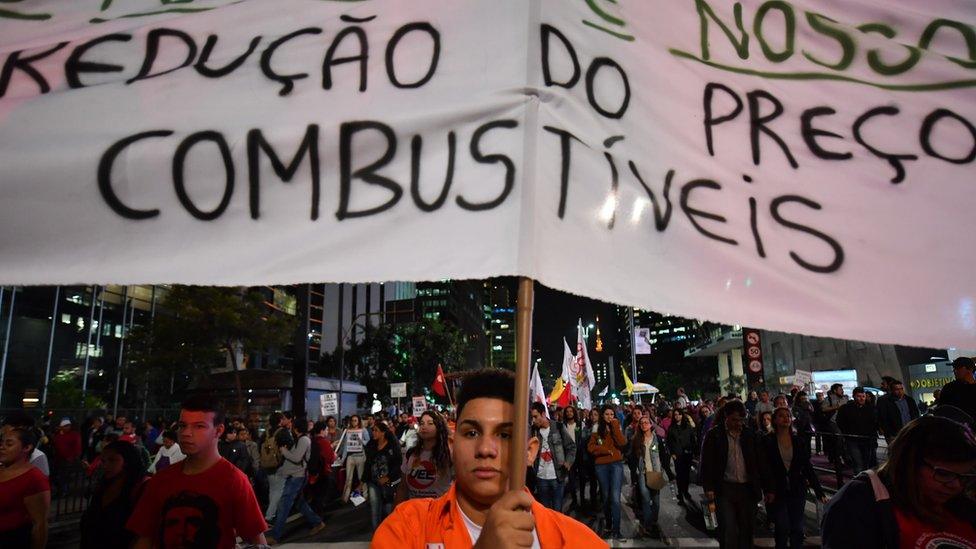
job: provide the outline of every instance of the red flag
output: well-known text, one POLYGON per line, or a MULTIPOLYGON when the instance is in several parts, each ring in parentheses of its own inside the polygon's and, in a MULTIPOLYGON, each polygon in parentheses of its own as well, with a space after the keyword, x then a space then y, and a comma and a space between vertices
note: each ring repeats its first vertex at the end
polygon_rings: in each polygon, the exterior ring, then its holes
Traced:
POLYGON ((557 406, 561 408, 567 408, 571 403, 572 391, 567 387, 562 393, 559 397, 557 401, 557 406))
POLYGON ((432 391, 438 395, 443 397, 447 396, 446 383, 443 371, 441 365, 438 366, 436 374, 435 379, 432 385, 432 391))

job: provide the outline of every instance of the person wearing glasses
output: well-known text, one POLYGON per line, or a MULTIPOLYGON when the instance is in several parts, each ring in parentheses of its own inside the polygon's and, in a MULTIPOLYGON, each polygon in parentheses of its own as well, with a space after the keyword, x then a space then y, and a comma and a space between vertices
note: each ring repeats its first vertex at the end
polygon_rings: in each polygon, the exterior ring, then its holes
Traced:
POLYGON ((826 507, 822 527, 822 548, 895 549, 910 547, 951 547, 955 549, 976 549, 976 438, 966 425, 943 417, 923 416, 904 426, 889 448, 889 460, 876 471, 867 470, 856 477, 839 491, 826 507))

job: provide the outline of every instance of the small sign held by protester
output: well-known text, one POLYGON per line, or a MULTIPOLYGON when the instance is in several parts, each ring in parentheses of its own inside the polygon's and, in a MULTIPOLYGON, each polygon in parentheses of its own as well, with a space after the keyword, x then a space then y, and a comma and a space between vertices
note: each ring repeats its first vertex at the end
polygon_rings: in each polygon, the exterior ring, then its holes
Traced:
POLYGON ((322 419, 331 416, 335 417, 338 416, 338 399, 336 393, 323 393, 320 397, 320 412, 322 419))
POLYGON ((421 396, 415 396, 412 398, 413 414, 414 417, 420 417, 427 409, 427 403, 425 397, 421 396))

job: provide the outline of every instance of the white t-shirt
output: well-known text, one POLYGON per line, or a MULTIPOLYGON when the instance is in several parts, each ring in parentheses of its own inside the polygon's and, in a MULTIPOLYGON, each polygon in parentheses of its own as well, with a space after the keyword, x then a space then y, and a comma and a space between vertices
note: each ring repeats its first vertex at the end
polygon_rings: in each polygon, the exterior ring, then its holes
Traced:
MULTIPOLYGON (((458 510, 462 518, 471 539, 472 546, 476 544, 482 531, 482 527, 473 522, 463 511, 458 505, 458 510)), ((537 531, 533 529, 533 542, 532 549, 541 549, 537 531)))
POLYGON ((450 471, 439 471, 435 465, 431 450, 421 450, 420 453, 403 460, 401 471, 408 490, 408 497, 412 499, 429 497, 438 498, 447 492, 452 482, 452 476, 450 471))
POLYGON ((36 447, 31 454, 30 463, 41 471, 46 476, 50 476, 48 460, 46 454, 36 447))
POLYGON ((540 429, 541 445, 539 459, 539 466, 537 478, 543 480, 555 480, 557 477, 552 453, 549 442, 548 436, 550 432, 550 428, 540 429))

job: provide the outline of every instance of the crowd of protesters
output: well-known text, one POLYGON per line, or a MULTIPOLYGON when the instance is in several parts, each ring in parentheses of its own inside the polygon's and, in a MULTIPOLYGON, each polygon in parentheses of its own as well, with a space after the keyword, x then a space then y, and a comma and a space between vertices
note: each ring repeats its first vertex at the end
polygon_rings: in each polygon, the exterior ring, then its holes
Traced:
POLYGON ((527 548, 547 539, 586 541, 622 539, 622 505, 632 505, 637 521, 633 537, 667 538, 659 521, 662 493, 712 519, 722 548, 752 547, 758 511, 764 508, 778 547, 803 547, 807 500, 826 504, 821 538, 825 547, 905 547, 944 539, 968 549, 976 538, 976 444, 972 432, 975 382, 972 359, 955 361, 956 381, 946 386, 937 405, 926 414, 896 379, 886 378, 879 399, 859 386, 848 395, 839 384, 811 398, 799 388, 786 395, 754 390, 743 400, 734 395, 694 401, 680 389, 673 399, 657 398, 654 403, 603 404, 589 410, 532 403, 526 493, 505 492, 508 471, 502 445, 510 438, 510 374, 490 370, 472 374, 478 385, 464 384, 452 413, 427 410, 417 417, 394 410, 312 422, 288 412, 274 412, 260 426, 227 416, 203 395, 184 401, 178 420, 135 423, 125 416, 91 417, 78 430, 68 417, 40 430, 26 413, 4 417, 0 460, 0 547, 45 547, 51 498, 74 490, 73 478, 85 476, 87 505, 80 519, 80 547, 233 547, 239 537, 244 543, 277 545, 288 534, 313 535, 326 528, 328 512, 347 505, 369 508, 376 547, 394 546, 395 536, 425 536, 428 542, 447 539, 429 529, 455 519, 438 515, 437 505, 454 502, 470 540, 521 539, 527 548), (829 502, 811 459, 821 452, 837 467, 848 467, 853 477, 829 502), (508 512, 531 507, 533 519, 527 535, 523 518, 508 512), (299 513, 306 524, 285 530, 290 514, 299 513), (701 485, 703 498, 696 502, 689 491, 693 483, 701 485), (879 439, 888 445, 887 459, 878 461, 879 439), (570 517, 593 519, 595 533, 570 517))

